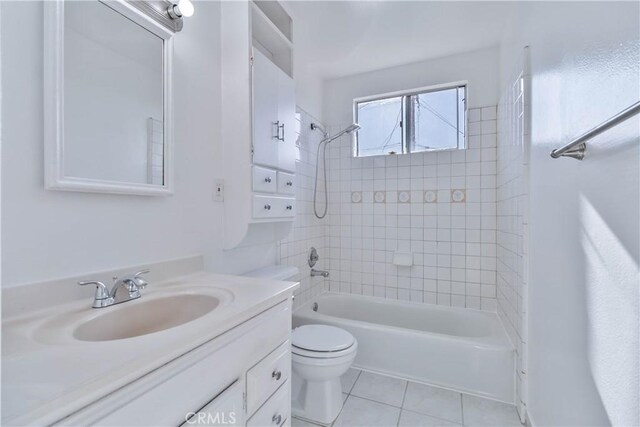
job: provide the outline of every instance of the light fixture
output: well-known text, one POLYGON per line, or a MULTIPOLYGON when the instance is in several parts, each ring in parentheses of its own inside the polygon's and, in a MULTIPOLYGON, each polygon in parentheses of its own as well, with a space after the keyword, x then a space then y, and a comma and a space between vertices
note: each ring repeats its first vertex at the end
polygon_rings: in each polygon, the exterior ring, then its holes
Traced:
POLYGON ((167 12, 172 19, 178 19, 184 17, 191 17, 194 13, 194 6, 190 0, 180 0, 167 8, 167 12))

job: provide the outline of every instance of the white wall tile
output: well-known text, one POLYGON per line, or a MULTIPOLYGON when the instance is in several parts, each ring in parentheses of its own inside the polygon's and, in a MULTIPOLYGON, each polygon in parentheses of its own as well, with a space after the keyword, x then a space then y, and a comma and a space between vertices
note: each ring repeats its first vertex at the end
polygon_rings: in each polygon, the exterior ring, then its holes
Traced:
POLYGON ((428 303, 496 311, 496 257, 497 147, 497 107, 469 110, 468 150, 351 159, 350 138, 343 137, 328 148, 329 214, 324 224, 327 236, 325 249, 331 269, 330 286, 331 290, 428 303), (407 269, 390 264, 395 250, 410 251, 414 254, 414 267, 407 269), (451 203, 451 189, 465 189, 466 199, 461 203, 451 203), (431 191, 438 197, 435 202, 425 203, 425 191, 431 191), (361 202, 352 202, 352 191, 361 191, 361 202), (400 201, 400 192, 407 192, 410 197, 406 202, 400 201), (375 202, 374 192, 380 192, 381 202, 375 202))
MULTIPOLYGON (((497 116, 498 130, 497 139, 495 187, 496 213, 493 217, 482 217, 483 225, 495 229, 496 255, 483 258, 482 264, 492 268, 495 262, 496 277, 483 276, 482 295, 491 294, 495 287, 497 311, 503 322, 512 341, 516 344, 517 384, 516 389, 518 402, 526 401, 523 391, 526 374, 523 361, 526 344, 525 316, 524 309, 526 294, 525 256, 528 238, 525 234, 527 226, 526 207, 528 203, 527 184, 528 175, 526 165, 528 161, 524 153, 528 152, 528 136, 525 132, 524 124, 526 115, 518 106, 524 97, 523 88, 528 85, 514 84, 525 78, 520 65, 509 80, 504 82, 505 89, 501 98, 497 116)), ((481 298, 481 306, 488 307, 490 303, 481 298)), ((484 236, 490 238, 495 234, 484 236)))
MULTIPOLYGON (((331 257, 325 243, 330 236, 334 235, 331 229, 325 226, 325 222, 314 217, 312 204, 315 173, 317 145, 323 137, 320 132, 311 131, 310 126, 311 122, 320 123, 303 110, 298 109, 297 113, 300 119, 299 149, 296 164, 296 172, 295 189, 297 201, 297 211, 292 230, 287 238, 279 242, 279 252, 280 264, 299 267, 300 273, 300 287, 295 293, 294 306, 303 304, 324 291, 325 279, 321 277, 310 277, 307 258, 310 247, 314 247, 319 251, 320 259, 316 268, 321 269, 329 269, 331 257)), ((319 196, 320 200, 324 199, 324 190, 320 187, 319 196)), ((332 272, 332 279, 339 276, 340 271, 332 272)), ((347 192, 348 199, 351 203, 351 192, 347 192)), ((326 157, 330 158, 330 153, 328 149, 326 157)), ((341 235, 337 231, 335 235, 341 235)), ((339 291, 340 286, 336 284, 339 291)))

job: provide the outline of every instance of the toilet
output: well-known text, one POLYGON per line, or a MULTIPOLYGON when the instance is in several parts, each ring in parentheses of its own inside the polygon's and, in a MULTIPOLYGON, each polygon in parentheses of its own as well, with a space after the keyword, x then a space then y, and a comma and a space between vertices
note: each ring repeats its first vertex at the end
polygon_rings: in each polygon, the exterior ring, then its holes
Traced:
POLYGON ((332 326, 311 324, 298 327, 292 332, 292 414, 297 417, 321 424, 331 424, 337 417, 342 407, 343 401, 341 382, 340 377, 347 372, 355 358, 357 350, 357 341, 348 331, 332 326))
MULTIPOLYGON (((320 424, 329 425, 335 420, 342 408, 343 401, 340 377, 347 372, 355 358, 357 350, 357 341, 349 332, 333 326, 312 324, 301 326, 293 330, 291 337, 292 377, 291 391, 292 401, 292 414, 296 417, 320 424)), ((295 281, 299 271, 296 267, 278 266, 268 266, 245 274, 245 276, 265 278, 273 280, 295 281)))

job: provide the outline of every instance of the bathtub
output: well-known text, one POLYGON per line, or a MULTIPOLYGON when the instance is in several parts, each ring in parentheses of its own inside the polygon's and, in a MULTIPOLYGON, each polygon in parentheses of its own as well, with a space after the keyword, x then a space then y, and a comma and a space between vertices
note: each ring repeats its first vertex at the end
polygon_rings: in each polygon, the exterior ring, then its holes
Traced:
POLYGON ((354 367, 478 395, 514 404, 515 386, 515 351, 497 315, 489 312, 399 301, 374 297, 335 293, 324 293, 297 309, 293 315, 293 327, 309 324, 325 324, 342 328, 350 332, 358 341, 358 350, 354 367))

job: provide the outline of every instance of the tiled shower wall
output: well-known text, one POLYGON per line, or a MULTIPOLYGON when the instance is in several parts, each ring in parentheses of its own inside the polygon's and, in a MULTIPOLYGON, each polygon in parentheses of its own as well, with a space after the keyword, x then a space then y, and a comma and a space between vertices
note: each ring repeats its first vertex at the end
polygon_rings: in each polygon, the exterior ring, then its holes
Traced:
POLYGON ((516 383, 517 407, 522 419, 526 411, 526 350, 527 340, 526 327, 528 211, 528 169, 529 133, 528 129, 529 95, 528 89, 529 79, 526 60, 527 50, 525 49, 522 59, 508 80, 500 101, 498 122, 499 126, 497 156, 498 160, 497 187, 497 269, 498 313, 516 349, 517 379, 516 383))
MULTIPOLYGON (((333 291, 378 296, 388 298, 495 311, 497 306, 496 297, 496 105, 469 110, 468 145, 467 150, 358 158, 352 158, 351 137, 345 136, 331 143, 328 148, 329 210, 326 234, 326 249, 329 259, 329 289, 333 291), (395 265, 392 261, 395 251, 411 253, 413 265, 409 267, 395 265)), ((348 122, 334 127, 334 131, 344 128, 348 122)))
MULTIPOLYGON (((309 250, 312 246, 317 249, 321 257, 315 268, 322 269, 327 266, 325 243, 325 229, 324 222, 315 217, 313 211, 313 192, 318 143, 322 140, 322 134, 318 131, 311 131, 310 126, 311 122, 320 123, 299 107, 296 114, 297 122, 297 139, 298 153, 296 161, 296 178, 295 185, 297 205, 296 215, 292 230, 288 236, 279 243, 280 264, 298 267, 299 271, 300 288, 295 292, 294 309, 323 292, 325 279, 321 277, 310 277, 307 261, 309 250)), ((318 197, 324 198, 322 190, 318 197)))

